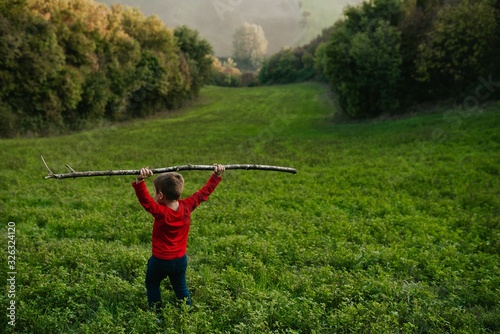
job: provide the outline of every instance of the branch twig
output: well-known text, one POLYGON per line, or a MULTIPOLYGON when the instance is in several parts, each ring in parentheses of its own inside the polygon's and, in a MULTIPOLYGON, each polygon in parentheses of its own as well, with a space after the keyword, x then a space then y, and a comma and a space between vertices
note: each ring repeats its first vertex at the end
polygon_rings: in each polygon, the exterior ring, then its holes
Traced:
POLYGON ((42 155, 41 158, 45 166, 48 171, 48 176, 45 178, 49 178, 49 175, 51 178, 54 174, 50 169, 44 159, 42 155))
MULTIPOLYGON (((119 170, 97 171, 89 171, 77 172, 68 165, 64 165, 70 170, 70 173, 60 174, 56 174, 52 172, 42 157, 44 164, 48 171, 48 175, 44 179, 56 178, 54 179, 61 179, 83 177, 106 176, 136 175, 140 174, 140 170, 119 170)), ((253 164, 233 164, 231 165, 224 165, 226 170, 236 169, 251 170, 256 170, 275 171, 296 174, 297 172, 295 168, 253 164)), ((152 169, 153 174, 157 174, 169 172, 191 170, 214 170, 214 165, 182 165, 178 166, 152 169)))

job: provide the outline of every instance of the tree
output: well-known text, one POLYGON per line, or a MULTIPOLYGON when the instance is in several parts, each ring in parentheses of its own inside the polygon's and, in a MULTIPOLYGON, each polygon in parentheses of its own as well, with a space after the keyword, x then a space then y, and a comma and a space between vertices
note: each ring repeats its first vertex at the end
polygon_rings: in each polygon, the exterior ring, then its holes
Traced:
MULTIPOLYGON (((287 49, 283 49, 265 61, 259 73, 259 80, 263 83, 279 84, 280 83, 288 83, 302 81, 304 70, 304 65, 302 62, 302 52, 298 56, 296 50, 288 48, 287 49)), ((312 77, 310 74, 308 78, 312 77)))
POLYGON ((399 23, 398 27, 401 32, 401 46, 400 51, 402 58, 401 100, 404 105, 410 105, 415 102, 420 102, 428 100, 433 97, 428 94, 428 85, 416 80, 417 72, 416 64, 415 60, 417 59, 419 51, 419 45, 423 43, 432 27, 439 5, 434 3, 435 0, 420 0, 416 1, 406 1, 402 6, 402 14, 403 18, 399 23))
POLYGON ((478 76, 484 74, 485 62, 489 49, 493 42, 497 25, 494 8, 489 0, 463 0, 455 5, 446 5, 438 13, 432 29, 428 34, 426 41, 419 45, 419 55, 417 61, 417 67, 418 79, 423 82, 431 82, 435 93, 453 95, 462 94, 468 85, 475 84, 478 76))
POLYGON ((400 106, 398 98, 402 59, 400 54, 401 34, 397 28, 400 18, 400 0, 374 0, 355 7, 348 7, 345 11, 345 19, 336 23, 326 47, 326 62, 323 66, 334 91, 338 93, 340 105, 346 113, 355 118, 371 117, 386 113, 395 113, 400 106))
POLYGON ((244 68, 255 69, 261 66, 267 52, 268 45, 268 41, 261 26, 256 24, 250 24, 245 22, 241 27, 237 29, 233 36, 233 56, 243 69, 244 68))
POLYGON ((191 95, 196 96, 201 88, 209 81, 212 73, 212 60, 211 56, 213 52, 211 45, 204 39, 200 39, 198 32, 189 28, 186 26, 182 26, 175 28, 174 35, 178 46, 186 58, 189 66, 189 70, 192 82, 191 85, 191 95))
MULTIPOLYGON (((492 4, 495 10, 496 20, 496 31, 494 34, 493 40, 490 47, 485 65, 486 65, 485 72, 490 74, 496 81, 500 80, 500 0, 492 0, 492 4)), ((498 98, 500 98, 500 88, 491 93, 498 98)))
POLYGON ((305 45, 293 48, 285 48, 274 54, 264 62, 258 74, 260 83, 268 84, 300 82, 315 79, 326 81, 324 70, 326 63, 326 54, 324 45, 328 40, 334 26, 322 30, 322 33, 305 45), (316 51, 322 45, 322 51, 318 52, 316 51))
POLYGON ((13 2, 6 6, 2 6, 0 16, 1 21, 0 28, 0 98, 3 102, 1 107, 9 120, 9 125, 15 122, 16 127, 36 133, 50 125, 61 125, 63 121, 62 116, 65 107, 73 106, 78 100, 78 90, 73 94, 70 90, 80 88, 75 86, 59 87, 58 84, 64 82, 68 74, 65 68, 65 62, 64 51, 58 44, 57 36, 52 25, 35 13, 31 13, 25 2, 13 2), (67 97, 71 97, 72 101, 63 101, 67 97))
POLYGON ((180 106, 186 101, 194 97, 211 74, 211 60, 207 57, 211 52, 211 46, 205 41, 198 38, 198 33, 182 26, 176 33, 155 16, 145 17, 140 11, 120 5, 114 5, 110 8, 90 0, 10 0, 0 2, 0 135, 9 136, 29 132, 35 134, 58 132, 87 127, 105 118, 116 120, 147 115, 163 110, 180 106))
POLYGON ((316 48, 314 56, 314 66, 316 73, 316 78, 320 81, 327 81, 327 79, 326 75, 328 72, 327 65, 328 61, 327 52, 327 44, 328 43, 324 42, 320 44, 319 44, 316 48))
POLYGON ((20 82, 16 79, 21 76, 17 74, 21 69, 19 65, 19 57, 23 52, 26 47, 26 42, 24 38, 25 25, 29 22, 31 17, 27 14, 25 9, 26 5, 24 1, 2 1, 0 4, 0 120, 0 134, 3 136, 15 136, 19 114, 13 110, 18 108, 13 108, 13 95, 19 93, 20 82))

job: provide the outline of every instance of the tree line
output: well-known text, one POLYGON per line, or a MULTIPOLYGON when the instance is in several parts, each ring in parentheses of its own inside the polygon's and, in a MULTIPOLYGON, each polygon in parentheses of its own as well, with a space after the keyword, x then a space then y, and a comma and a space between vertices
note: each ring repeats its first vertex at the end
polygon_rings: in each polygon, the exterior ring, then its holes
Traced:
POLYGON ((264 60, 268 40, 260 26, 245 24, 235 32, 233 42, 235 59, 219 60, 212 55, 212 47, 193 30, 185 26, 169 29, 156 16, 146 17, 136 9, 118 5, 108 6, 89 0, 11 0, 0 2, 0 136, 7 137, 22 134, 51 134, 88 128, 102 121, 114 121, 146 116, 159 111, 178 108, 195 97, 206 83, 224 86, 248 86, 316 80, 330 83, 344 111, 354 118, 374 117, 383 114, 398 114, 418 103, 455 99, 466 107, 475 107, 482 101, 500 97, 500 0, 371 0, 345 9, 343 17, 306 45, 284 49, 264 60))
POLYGON ((452 99, 473 106, 482 100, 500 97, 500 0, 372 0, 345 9, 344 16, 315 40, 307 45, 295 48, 284 49, 266 60, 259 74, 260 83, 284 83, 315 79, 327 81, 336 93, 341 106, 348 115, 357 118, 375 117, 381 114, 398 114, 416 103, 452 99))
POLYGON ((212 49, 209 43, 199 37, 197 32, 184 26, 173 29, 167 28, 156 16, 146 17, 137 9, 116 5, 109 7, 90 0, 10 0, 0 2, 0 123, 0 135, 5 137, 21 134, 47 134, 91 127, 97 122, 121 120, 149 115, 161 110, 177 108, 196 96, 203 85, 210 79, 212 71, 212 49))

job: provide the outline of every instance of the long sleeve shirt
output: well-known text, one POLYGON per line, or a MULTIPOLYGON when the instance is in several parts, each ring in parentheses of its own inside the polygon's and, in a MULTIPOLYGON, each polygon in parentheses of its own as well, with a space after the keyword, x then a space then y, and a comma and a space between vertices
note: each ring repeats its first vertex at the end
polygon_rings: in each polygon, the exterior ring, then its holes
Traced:
POLYGON ((179 205, 177 212, 164 205, 158 204, 150 195, 144 182, 132 183, 138 199, 140 203, 154 218, 152 237, 152 252, 155 257, 166 260, 176 259, 185 255, 190 227, 190 221, 191 213, 201 202, 207 201, 209 196, 215 189, 221 180, 219 176, 212 174, 206 184, 199 190, 189 197, 178 201, 179 205))

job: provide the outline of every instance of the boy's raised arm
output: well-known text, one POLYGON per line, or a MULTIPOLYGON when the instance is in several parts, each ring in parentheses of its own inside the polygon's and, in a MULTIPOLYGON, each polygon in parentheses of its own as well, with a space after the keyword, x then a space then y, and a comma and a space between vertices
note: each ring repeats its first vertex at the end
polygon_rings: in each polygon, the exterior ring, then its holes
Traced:
POLYGON ((149 212, 154 216, 158 213, 158 206, 159 206, 151 196, 148 191, 143 181, 147 178, 153 175, 152 171, 147 167, 140 169, 140 174, 136 176, 136 181, 132 183, 133 188, 134 187, 139 203, 143 206, 145 210, 149 212))
POLYGON ((214 164, 214 173, 210 177, 206 184, 199 190, 193 194, 193 195, 186 199, 186 203, 193 211, 202 201, 207 201, 209 197, 215 189, 221 180, 221 177, 225 170, 224 166, 219 164, 214 164))

